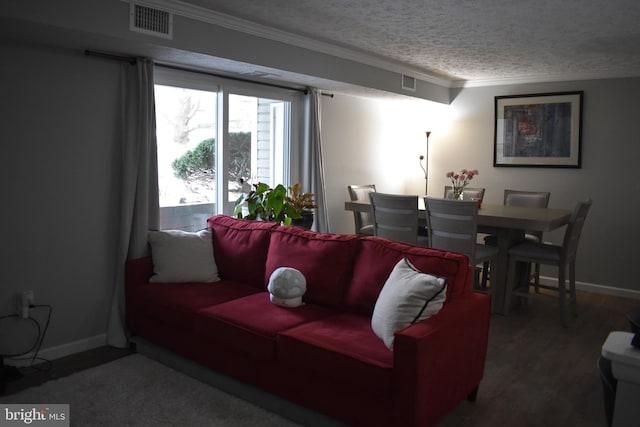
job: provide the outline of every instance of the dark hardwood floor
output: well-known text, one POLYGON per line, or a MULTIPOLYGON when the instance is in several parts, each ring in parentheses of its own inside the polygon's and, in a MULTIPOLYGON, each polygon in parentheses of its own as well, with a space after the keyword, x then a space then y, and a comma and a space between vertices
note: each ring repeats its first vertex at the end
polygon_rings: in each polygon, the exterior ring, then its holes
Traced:
POLYGON ((531 297, 527 305, 517 307, 507 316, 493 315, 491 320, 488 351, 485 371, 476 402, 463 402, 440 424, 447 427, 456 426, 582 426, 606 426, 603 394, 597 363, 604 341, 612 330, 630 331, 627 313, 640 304, 638 300, 577 291, 578 317, 572 320, 567 328, 561 326, 555 295, 531 297))
MULTIPOLYGON (((488 351, 485 371, 476 402, 462 401, 441 423, 442 427, 463 426, 580 426, 606 426, 602 388, 596 364, 603 343, 611 330, 630 330, 626 314, 633 308, 640 305, 640 300, 635 300, 578 291, 578 316, 566 329, 560 325, 556 299, 551 297, 533 297, 526 306, 516 307, 509 316, 492 315, 488 351)), ((12 394, 26 388, 128 355, 131 350, 104 347, 55 360, 49 372, 30 370, 25 372, 23 378, 7 383, 6 394, 12 394)))

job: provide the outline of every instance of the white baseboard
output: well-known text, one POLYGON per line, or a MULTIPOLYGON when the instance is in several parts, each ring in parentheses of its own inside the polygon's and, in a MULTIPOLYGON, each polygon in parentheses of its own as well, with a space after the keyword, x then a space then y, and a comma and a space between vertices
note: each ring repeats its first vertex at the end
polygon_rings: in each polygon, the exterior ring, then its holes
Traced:
MULTIPOLYGON (((49 360, 53 360, 73 354, 93 349, 99 347, 107 345, 107 338, 106 334, 101 334, 95 336, 49 348, 43 349, 38 353, 38 357, 49 360)), ((33 352, 20 357, 20 360, 5 359, 5 365, 23 367, 31 365, 31 359, 33 356, 33 352)))
MULTIPOLYGON (((627 298, 636 299, 640 299, 640 291, 623 288, 614 287, 590 283, 576 281, 576 289, 583 291, 627 298)), ((553 286, 557 286, 557 278, 545 276, 540 277, 542 284, 553 286)))

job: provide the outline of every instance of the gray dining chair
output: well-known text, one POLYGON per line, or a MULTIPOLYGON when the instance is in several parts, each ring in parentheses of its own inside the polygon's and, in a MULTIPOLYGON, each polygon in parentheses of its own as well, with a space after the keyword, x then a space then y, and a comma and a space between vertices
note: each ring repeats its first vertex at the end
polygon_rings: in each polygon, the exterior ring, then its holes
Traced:
POLYGON ((474 286, 479 287, 479 274, 482 269, 477 266, 486 262, 492 263, 496 261, 499 251, 497 247, 477 243, 477 226, 478 204, 474 201, 434 198, 427 196, 425 201, 429 246, 435 248, 465 254, 469 259, 469 264, 475 266, 474 286))
POLYGON ((509 311, 511 300, 514 295, 525 297, 530 297, 529 289, 530 283, 527 279, 521 283, 516 276, 516 269, 517 263, 535 263, 547 265, 553 265, 558 267, 558 283, 557 287, 539 284, 540 288, 557 291, 561 319, 563 326, 567 327, 566 292, 566 270, 569 269, 569 291, 572 316, 576 317, 575 265, 579 240, 586 218, 592 204, 592 199, 577 203, 569 222, 566 227, 562 245, 557 245, 527 241, 515 245, 509 249, 509 261, 507 286, 505 294, 505 313, 509 311))
MULTIPOLYGON (((371 213, 365 212, 359 212, 353 211, 354 216, 355 232, 358 236, 370 236, 374 235, 373 218, 371 213)), ((351 201, 364 201, 369 202, 369 198, 368 193, 377 191, 375 185, 371 184, 367 185, 349 185, 348 190, 351 201)))
POLYGON ((426 246, 428 242, 426 237, 418 235, 418 195, 403 195, 389 194, 377 192, 370 192, 369 196, 372 208, 373 215, 374 233, 375 236, 410 244, 426 246))
MULTIPOLYGON (((550 192, 517 190, 509 189, 504 189, 504 205, 547 208, 549 203, 550 196, 550 192)), ((535 287, 535 292, 539 294, 540 276, 540 264, 536 262, 533 266, 533 270, 530 275, 529 280, 533 280, 535 287)), ((525 231, 525 240, 541 244, 543 236, 543 232, 537 231, 525 231)), ((494 246, 497 245, 497 237, 494 235, 489 235, 484 237, 485 244, 494 246)), ((486 288, 490 273, 490 267, 488 270, 485 266, 482 282, 482 288, 486 288)))
MULTIPOLYGON (((463 191, 463 200, 475 200, 484 198, 485 188, 474 188, 466 187, 463 191)), ((453 186, 444 186, 444 199, 453 199, 453 186)))

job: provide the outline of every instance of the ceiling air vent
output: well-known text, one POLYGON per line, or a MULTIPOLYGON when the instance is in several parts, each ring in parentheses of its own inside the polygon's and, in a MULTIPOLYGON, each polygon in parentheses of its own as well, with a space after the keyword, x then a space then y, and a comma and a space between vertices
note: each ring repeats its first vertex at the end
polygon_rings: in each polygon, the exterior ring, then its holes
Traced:
POLYGON ((406 75, 402 75, 402 86, 401 84, 402 89, 411 91, 415 92, 416 90, 416 79, 412 77, 406 75))
POLYGON ((132 3, 131 2, 130 13, 130 30, 160 37, 171 39, 172 35, 173 15, 168 12, 132 3))

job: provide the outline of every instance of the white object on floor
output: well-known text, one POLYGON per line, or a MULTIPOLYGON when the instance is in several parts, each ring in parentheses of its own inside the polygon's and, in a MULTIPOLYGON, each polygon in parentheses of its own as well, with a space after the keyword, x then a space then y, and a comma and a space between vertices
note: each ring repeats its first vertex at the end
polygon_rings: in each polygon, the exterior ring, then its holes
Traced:
POLYGON ((612 361, 612 369, 613 375, 617 380, 615 403, 613 419, 613 427, 638 426, 640 421, 640 349, 635 348, 630 344, 634 334, 627 332, 614 331, 610 333, 602 348, 602 356, 612 361))

